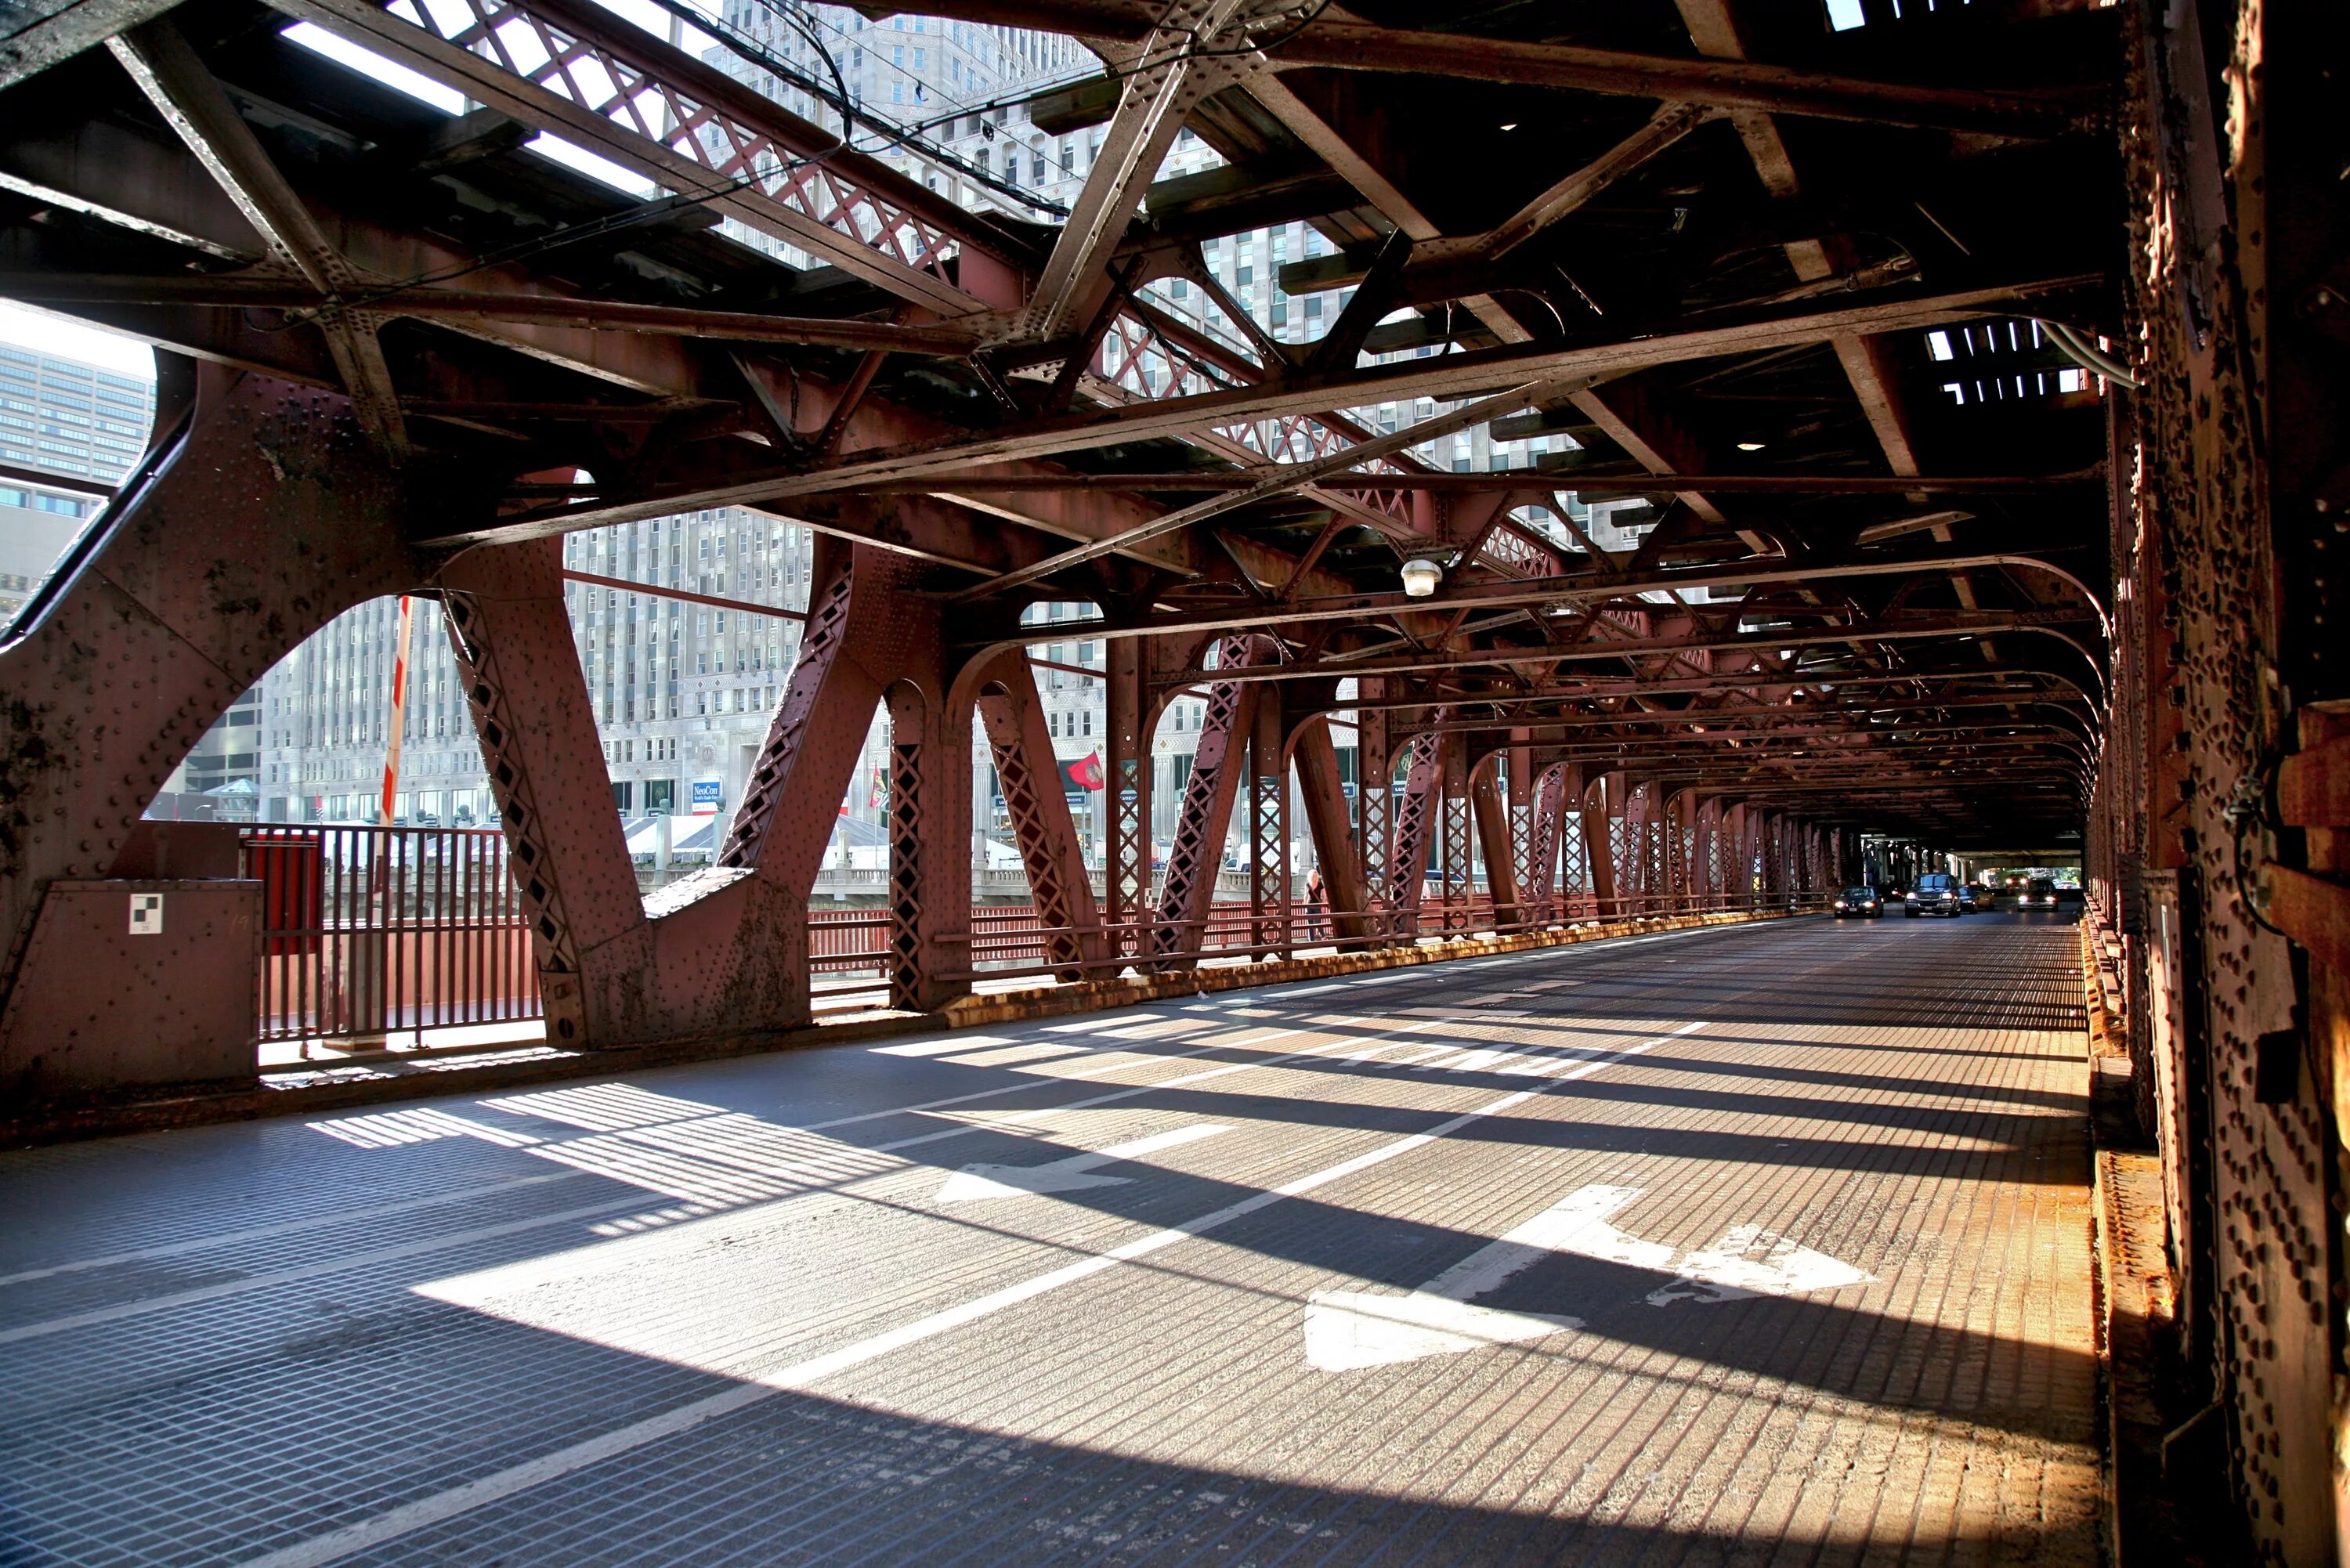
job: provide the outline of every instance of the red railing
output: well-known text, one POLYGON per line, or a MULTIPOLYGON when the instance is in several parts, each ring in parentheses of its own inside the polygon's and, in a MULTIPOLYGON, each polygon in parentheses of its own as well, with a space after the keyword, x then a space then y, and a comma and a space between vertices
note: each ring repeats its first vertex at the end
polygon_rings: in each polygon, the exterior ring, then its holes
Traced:
POLYGON ((367 1036, 536 1018, 543 1012, 528 931, 506 862, 505 841, 497 830, 323 826, 252 827, 239 834, 242 874, 263 882, 264 912, 256 975, 258 1036, 265 1041, 325 1036, 367 1036))
MULTIPOLYGON (((508 868, 504 838, 494 829, 321 826, 254 826, 239 833, 242 874, 264 884, 256 977, 259 1039, 359 1038, 535 1019, 544 1015, 529 929, 508 868)), ((1184 954, 1161 954, 1168 921, 1105 926, 1102 956, 1073 965, 1053 952, 1055 936, 1030 904, 983 904, 972 909, 972 968, 962 980, 1148 969, 1196 957, 1275 956, 1308 950, 1357 950, 1442 937, 1767 907, 1819 908, 1826 895, 1627 896, 1607 908, 1587 892, 1525 901, 1504 919, 1483 890, 1450 892, 1431 881, 1416 911, 1383 903, 1358 916, 1342 918, 1298 900, 1259 916, 1246 901, 1217 901, 1184 954)), ((808 918, 811 973, 873 984, 832 988, 866 993, 887 975, 890 917, 884 909, 811 909, 808 918)))

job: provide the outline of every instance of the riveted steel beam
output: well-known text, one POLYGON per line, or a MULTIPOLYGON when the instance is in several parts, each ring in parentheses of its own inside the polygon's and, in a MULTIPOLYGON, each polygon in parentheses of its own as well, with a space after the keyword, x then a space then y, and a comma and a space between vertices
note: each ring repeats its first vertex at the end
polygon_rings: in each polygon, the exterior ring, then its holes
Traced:
POLYGON ((291 266, 324 302, 316 318, 356 413, 376 440, 395 460, 406 454, 409 443, 396 389, 376 333, 380 318, 341 304, 357 282, 356 275, 298 194, 286 181, 224 91, 170 19, 160 17, 108 41, 109 48, 173 130, 212 173, 280 261, 291 266))
POLYGON ((4 88, 173 10, 180 0, 68 0, 36 12, 29 5, 8 18, 5 34, 0 34, 0 88, 4 88))
POLYGON ((1065 979, 1083 979, 1106 955, 1105 940, 1080 842, 1073 824, 1045 718, 1027 660, 1007 653, 976 668, 966 679, 977 681, 976 702, 1040 922, 1045 928, 1047 961, 1065 965, 1065 979))
POLYGON ((598 7, 559 0, 480 0, 388 10, 363 0, 275 0, 279 9, 384 55, 511 117, 577 143, 664 188, 698 196, 708 205, 917 305, 952 317, 1011 302, 983 298, 948 276, 953 254, 1018 254, 1004 239, 877 160, 837 147, 837 139, 785 111, 755 91, 598 7))
POLYGON ((0 817, 0 929, 8 944, 0 991, 12 985, 36 917, 53 881, 107 877, 137 821, 183 757, 241 692, 338 613, 368 598, 421 587, 433 563, 402 541, 420 499, 367 441, 350 402, 339 394, 258 377, 165 363, 165 429, 105 512, 72 546, 12 623, 0 648, 0 774, 8 804, 0 817))
MULTIPOLYGON (((989 432, 858 453, 836 465, 701 487, 684 487, 574 514, 571 525, 585 526, 660 515, 678 510, 764 502, 873 482, 959 473, 976 464, 1064 453, 1291 414, 1423 398, 1457 400, 1505 388, 1826 341, 1839 332, 1906 330, 1957 325, 1992 312, 2078 293, 2102 281, 2094 275, 2071 275, 1921 296, 1912 296, 1762 314, 1733 324, 1580 346, 1523 345, 1381 366, 1326 377, 1303 377, 1028 421, 989 432)), ((526 514, 497 527, 527 530, 536 520, 526 514)), ((471 533, 450 543, 477 542, 471 533)))

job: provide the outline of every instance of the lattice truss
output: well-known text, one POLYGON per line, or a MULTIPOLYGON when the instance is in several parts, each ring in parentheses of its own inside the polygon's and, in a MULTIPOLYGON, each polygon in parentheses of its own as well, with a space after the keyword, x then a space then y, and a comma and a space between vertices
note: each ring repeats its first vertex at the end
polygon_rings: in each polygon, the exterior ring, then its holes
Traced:
POLYGON ((1051 962, 1075 965, 1084 954, 1075 928, 1075 901, 1049 833, 1042 788, 1059 786, 1057 773, 1040 780, 1038 764, 1049 763, 1050 752, 1032 763, 1018 700, 1005 695, 983 698, 993 761, 1010 818, 1028 871, 1032 897, 1040 921, 1048 929, 1045 945, 1051 962))
POLYGON ((1393 836, 1393 856, 1389 867, 1389 898, 1400 904, 1417 905, 1425 876, 1425 850, 1430 826, 1430 798, 1440 790, 1440 782, 1435 776, 1438 737, 1424 733, 1413 738, 1406 763, 1407 786, 1397 807, 1393 836))
POLYGON ((1385 888, 1389 857, 1389 826, 1393 796, 1392 780, 1366 775, 1357 789, 1358 847, 1364 887, 1376 892, 1385 888))
POLYGON ((1443 854, 1442 884, 1447 929, 1469 924, 1469 904, 1471 895, 1471 810, 1469 799, 1447 787, 1442 798, 1443 854))
POLYGON ((1290 885, 1285 789, 1281 774, 1263 772, 1263 763, 1255 765, 1252 794, 1252 902, 1255 923, 1254 943, 1263 950, 1287 946, 1290 885))
MULTIPOLYGON (((1176 345, 1149 322, 1130 311, 1117 315, 1103 335, 1092 366, 1098 385, 1117 389, 1138 400, 1165 400, 1208 393, 1253 382, 1260 377, 1238 375, 1235 368, 1211 366, 1204 358, 1176 345)), ((1323 418, 1294 414, 1202 427, 1233 456, 1276 463, 1302 463, 1342 453, 1359 443, 1323 418)), ((1339 491, 1334 492, 1403 527, 1409 524, 1409 499, 1402 492, 1339 491)), ((1367 472, 1398 473, 1406 469, 1388 458, 1374 457, 1360 464, 1367 472)))
POLYGON ((920 1006, 923 913, 920 888, 922 834, 920 744, 893 739, 889 753, 888 830, 890 856, 890 976, 893 1002, 902 1007, 920 1006))
POLYGON ((1529 805, 1511 805, 1508 808, 1508 822, 1511 840, 1509 849, 1513 886, 1523 898, 1537 896, 1536 857, 1538 851, 1535 806, 1529 805))
MULTIPOLYGON (((955 237, 827 165, 804 158, 771 133, 722 110, 525 6, 497 0, 394 0, 388 12, 708 172, 711 185, 743 187, 827 230, 881 254, 901 266, 944 281, 947 262, 959 249, 955 237)), ((789 241, 805 237, 786 231, 775 236, 789 241)))
POLYGON ((1122 919, 1132 919, 1149 895, 1148 841, 1144 825, 1143 773, 1146 758, 1124 755, 1118 759, 1111 802, 1113 850, 1110 871, 1117 909, 1122 919))
MULTIPOLYGON (((1243 689, 1239 682, 1224 681, 1211 685, 1194 753, 1194 767, 1187 781, 1159 897, 1160 920, 1152 932, 1152 951, 1164 957, 1199 947, 1202 935, 1181 925, 1194 908, 1201 877, 1213 878, 1223 851, 1221 836, 1211 832, 1222 769, 1238 763, 1238 750, 1245 742, 1236 724, 1242 711, 1243 689)), ((1219 645, 1218 668, 1235 668, 1248 661, 1251 639, 1247 635, 1226 638, 1219 645)))
POLYGON ((1562 894, 1586 895, 1593 891, 1589 871, 1588 856, 1583 824, 1583 813, 1571 809, 1560 812, 1560 867, 1558 889, 1562 894))

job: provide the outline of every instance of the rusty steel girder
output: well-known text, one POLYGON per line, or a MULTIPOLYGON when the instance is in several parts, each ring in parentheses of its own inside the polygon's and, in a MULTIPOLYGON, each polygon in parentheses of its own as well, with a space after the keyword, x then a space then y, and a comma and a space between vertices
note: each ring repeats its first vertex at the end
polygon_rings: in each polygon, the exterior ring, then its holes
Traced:
POLYGON ((451 628, 536 936, 552 1033, 589 1046, 796 1027, 810 1021, 806 902, 837 818, 831 810, 781 809, 785 802, 837 802, 846 792, 868 730, 885 703, 892 724, 891 772, 899 814, 891 823, 891 983, 928 1007, 967 987, 970 894, 968 839, 925 832, 928 820, 969 820, 971 711, 941 701, 951 683, 936 614, 910 613, 902 591, 916 576, 904 557, 826 539, 816 551, 816 604, 800 657, 717 864, 641 898, 618 825, 563 598, 556 542, 476 548, 451 563, 440 576, 451 628))
POLYGON ((108 877, 141 813, 190 749, 238 695, 334 616, 366 599, 422 587, 432 563, 405 543, 432 501, 380 463, 348 400, 330 392, 212 368, 170 367, 161 390, 159 437, 104 514, 75 545, 0 644, 0 915, 9 944, 0 991, 11 986, 52 882, 108 877))

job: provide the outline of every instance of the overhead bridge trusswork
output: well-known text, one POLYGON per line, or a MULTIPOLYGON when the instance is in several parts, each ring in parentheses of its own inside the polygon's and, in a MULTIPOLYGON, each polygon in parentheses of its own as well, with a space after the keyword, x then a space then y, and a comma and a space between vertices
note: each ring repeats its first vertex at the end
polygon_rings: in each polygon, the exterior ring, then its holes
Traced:
POLYGON ((591 0, 83 0, 0 16, 0 296, 152 343, 160 376, 150 445, 0 640, 0 1089, 11 1126, 147 1084, 252 1078, 255 1033, 296 1029, 270 974, 336 972, 337 928, 231 861, 175 869, 141 811, 238 695, 353 606, 407 595, 450 647, 504 842, 494 921, 501 1017, 544 1009, 547 1044, 578 1054, 780 1037, 817 1017, 810 900, 852 785, 884 811, 868 960, 891 1010, 940 1015, 1005 971, 1063 985, 1645 917, 1818 910, 1841 885, 2038 856, 2082 865, 2108 1041, 2128 1078, 2103 1182, 2145 1198, 2155 1386, 2116 1406, 2116 1473, 2126 1497, 2158 1493, 2163 1455, 2202 1454, 2230 1480, 2216 1561, 2334 1562, 2350 1423, 2343 1132, 2350 1116, 2350 713, 2345 664, 2350 239, 2338 116, 2345 21, 2317 0, 1622 1, 1604 6, 1319 5, 1263 0, 932 0, 931 26, 1052 29, 1102 67, 1019 109, 1002 169, 940 151, 945 130, 786 109, 751 7, 658 33, 591 0), (746 603, 666 563, 623 580, 567 566, 564 536, 741 506, 814 531, 797 648, 706 867, 641 893, 566 590, 746 603), (1078 605, 1051 636, 1101 646, 1100 822, 1072 818, 1026 611, 1078 605), (973 794, 993 776, 1025 880, 1018 962, 986 921, 973 794), (1211 265, 1231 235, 1301 223, 1312 241, 1259 279, 1211 265), (1153 766, 1164 720, 1198 701, 1187 774, 1153 766), (88 1040, 99 1014, 185 1042, 142 1054, 88 1040), (190 901, 150 940, 117 904, 159 893, 190 901), (1039 206, 1048 131, 1075 193, 1039 206), (883 779, 859 774, 877 712, 888 725, 883 779))

